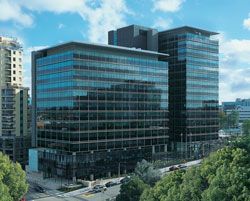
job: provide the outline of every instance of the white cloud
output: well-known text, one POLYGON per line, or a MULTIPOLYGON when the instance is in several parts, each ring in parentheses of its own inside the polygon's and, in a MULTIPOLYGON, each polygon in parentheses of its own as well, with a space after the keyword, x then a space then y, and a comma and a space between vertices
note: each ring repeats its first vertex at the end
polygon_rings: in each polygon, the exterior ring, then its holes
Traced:
POLYGON ((176 11, 180 10, 181 6, 185 1, 186 0, 153 0, 154 4, 153 11, 157 11, 157 10, 165 12, 178 12, 176 11))
POLYGON ((58 29, 62 29, 66 27, 63 23, 59 23, 58 25, 58 29))
POLYGON ((33 21, 32 16, 23 12, 20 6, 17 2, 10 0, 0 0, 0 9, 1 7, 0 16, 0 21, 7 21, 11 20, 25 27, 31 26, 33 23, 33 21))
POLYGON ((220 101, 231 101, 237 98, 250 98, 250 44, 250 40, 229 39, 228 40, 224 33, 219 37, 220 45, 220 101))
MULTIPOLYGON (((125 0, 94 0, 96 1, 88 0, 52 0, 31 0, 0 0, 0 5, 1 9, 0 16, 0 21, 5 21, 12 20, 21 25, 26 27, 33 25, 33 20, 32 15, 26 13, 27 11, 32 12, 42 12, 46 11, 55 13, 59 14, 64 13, 72 13, 79 14, 82 18, 82 19, 88 23, 88 32, 87 30, 88 39, 92 42, 107 42, 108 35, 107 34, 109 30, 118 28, 122 26, 126 25, 126 14, 132 14, 132 12, 127 8, 125 0)), ((63 28, 63 26, 59 24, 58 29, 63 28)))
POLYGON ((154 22, 153 27, 161 30, 168 29, 170 28, 173 22, 173 20, 169 18, 165 19, 164 19, 161 17, 157 18, 154 22))
POLYGON ((224 59, 224 60, 229 61, 234 61, 238 63, 244 63, 250 65, 250 40, 242 39, 243 40, 235 39, 231 39, 231 40, 223 42, 221 48, 222 53, 227 56, 224 59))
POLYGON ((29 12, 42 12, 46 11, 55 13, 59 14, 64 13, 72 13, 79 14, 82 18, 82 19, 88 23, 88 39, 92 42, 107 42, 107 33, 109 30, 118 28, 122 26, 126 25, 126 14, 132 14, 129 10, 126 5, 125 0, 99 0, 94 2, 94 4, 92 0, 76 0, 72 1, 66 0, 32 0, 34 1, 26 0, 0 0, 0 6, 1 10, 0 15, 0 21, 5 21, 12 20, 21 25, 26 26, 31 26, 33 22, 32 15, 26 13, 29 12))
POLYGON ((244 28, 248 29, 249 31, 250 29, 250 14, 249 12, 248 18, 244 19, 243 24, 244 28))
POLYGON ((117 1, 109 0, 101 0, 99 7, 91 8, 87 7, 83 7, 80 11, 80 15, 89 22, 88 37, 88 39, 92 42, 99 42, 106 43, 107 41, 108 35, 108 31, 114 29, 121 27, 126 25, 125 16, 125 14, 131 14, 126 5, 124 0, 115 0, 117 1))
POLYGON ((58 13, 58 14, 68 12, 76 12, 85 4, 85 0, 71 0, 73 1, 67 0, 25 0, 17 0, 18 4, 30 10, 35 11, 40 11, 38 12, 46 11, 58 13))

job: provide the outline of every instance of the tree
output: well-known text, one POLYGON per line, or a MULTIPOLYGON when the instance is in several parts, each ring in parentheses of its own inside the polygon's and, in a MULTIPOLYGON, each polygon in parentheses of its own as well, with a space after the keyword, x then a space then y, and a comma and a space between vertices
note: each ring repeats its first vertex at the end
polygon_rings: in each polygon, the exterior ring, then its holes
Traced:
POLYGON ((250 135, 250 120, 245 120, 242 125, 243 134, 246 135, 250 135))
POLYGON ((250 145, 249 147, 250 137, 246 137, 232 144, 232 146, 226 147, 211 154, 208 158, 204 160, 200 166, 191 168, 184 172, 178 170, 167 175, 157 183, 153 188, 145 190, 141 196, 140 201, 193 201, 242 201, 250 201, 250 145))
POLYGON ((221 111, 220 113, 219 111, 219 117, 220 129, 222 129, 233 128, 238 126, 239 117, 239 113, 237 111, 233 111, 229 114, 224 113, 226 112, 221 111))
POLYGON ((28 185, 26 181, 25 173, 22 169, 19 163, 14 163, 6 156, 1 152, 0 153, 0 201, 14 201, 19 200, 24 196, 28 189, 28 185))
POLYGON ((180 200, 179 193, 180 195, 180 185, 183 181, 184 171, 182 170, 178 171, 175 171, 170 173, 165 176, 158 182, 156 184, 153 188, 149 189, 146 189, 141 196, 140 201, 171 201, 180 200))
POLYGON ((249 200, 250 196, 250 180, 249 182, 250 174, 250 159, 249 154, 246 150, 238 148, 232 147, 227 147, 220 150, 215 154, 214 154, 206 160, 205 160, 200 169, 200 175, 204 178, 206 178, 207 186, 202 193, 202 200, 204 201, 223 200, 221 201, 234 200, 249 200))
POLYGON ((142 181, 139 177, 135 176, 133 176, 129 182, 121 185, 120 194, 117 196, 116 201, 139 201, 141 195, 145 189, 149 188, 149 186, 142 181))
POLYGON ((154 169, 153 165, 145 160, 143 159, 142 161, 137 163, 134 173, 142 180, 147 184, 152 186, 159 180, 160 180, 161 173, 160 172, 158 169, 154 169))
POLYGON ((224 111, 220 111, 219 114, 219 121, 220 129, 223 129, 227 127, 227 116, 224 111))
POLYGON ((237 111, 233 111, 229 114, 228 115, 227 120, 228 124, 228 128, 235 127, 237 127, 238 126, 239 114, 237 111))

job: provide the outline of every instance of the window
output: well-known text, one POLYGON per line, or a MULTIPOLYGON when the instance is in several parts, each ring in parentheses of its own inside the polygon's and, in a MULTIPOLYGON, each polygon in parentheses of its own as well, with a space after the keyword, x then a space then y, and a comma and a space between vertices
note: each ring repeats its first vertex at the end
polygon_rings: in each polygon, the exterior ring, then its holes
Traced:
POLYGON ((16 61, 16 59, 17 58, 13 57, 13 61, 16 61))
POLYGON ((16 64, 13 64, 13 68, 16 68, 16 64))
POLYGON ((13 77, 13 81, 16 81, 16 77, 13 77))
POLYGON ((13 54, 16 54, 16 51, 13 51, 13 54))
POLYGON ((13 74, 16 74, 16 71, 14 69, 13 74))

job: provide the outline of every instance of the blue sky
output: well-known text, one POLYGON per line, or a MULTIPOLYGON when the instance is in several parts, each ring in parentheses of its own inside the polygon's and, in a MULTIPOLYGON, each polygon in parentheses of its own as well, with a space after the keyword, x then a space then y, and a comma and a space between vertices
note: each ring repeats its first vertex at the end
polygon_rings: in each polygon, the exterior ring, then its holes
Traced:
POLYGON ((188 25, 219 32, 218 40, 220 40, 220 101, 234 100, 236 98, 250 98, 250 0, 143 0, 0 0, 0 34, 13 36, 18 38, 23 45, 25 53, 25 85, 30 87, 30 51, 71 40, 103 43, 107 43, 107 31, 131 24, 138 24, 153 27, 162 30, 179 26, 188 25))

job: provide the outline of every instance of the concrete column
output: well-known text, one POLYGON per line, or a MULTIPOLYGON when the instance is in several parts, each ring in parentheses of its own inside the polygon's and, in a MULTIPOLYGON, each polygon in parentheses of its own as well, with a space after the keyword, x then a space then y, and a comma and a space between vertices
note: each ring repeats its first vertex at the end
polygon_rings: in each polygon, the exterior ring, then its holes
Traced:
POLYGON ((90 174, 90 180, 93 181, 94 179, 94 174, 90 174))
POLYGON ((168 145, 166 143, 164 146, 164 152, 167 152, 168 148, 167 150, 168 145))
POLYGON ((152 145, 152 154, 155 154, 155 145, 152 145))

